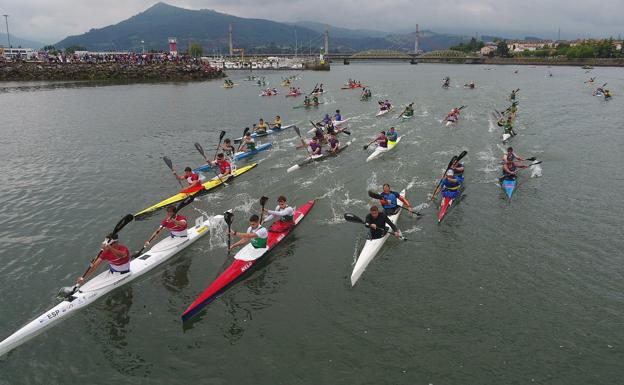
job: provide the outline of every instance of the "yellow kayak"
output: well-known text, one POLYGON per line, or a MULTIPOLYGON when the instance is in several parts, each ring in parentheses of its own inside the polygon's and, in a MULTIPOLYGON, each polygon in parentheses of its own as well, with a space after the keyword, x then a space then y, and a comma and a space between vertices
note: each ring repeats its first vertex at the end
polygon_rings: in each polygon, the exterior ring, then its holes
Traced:
POLYGON ((156 204, 145 209, 134 215, 137 218, 154 212, 158 210, 179 202, 186 198, 187 196, 196 195, 201 195, 219 186, 224 182, 243 174, 257 166, 257 162, 249 165, 235 169, 229 178, 220 180, 216 177, 202 184, 203 189, 196 189, 195 191, 185 192, 180 192, 156 204))

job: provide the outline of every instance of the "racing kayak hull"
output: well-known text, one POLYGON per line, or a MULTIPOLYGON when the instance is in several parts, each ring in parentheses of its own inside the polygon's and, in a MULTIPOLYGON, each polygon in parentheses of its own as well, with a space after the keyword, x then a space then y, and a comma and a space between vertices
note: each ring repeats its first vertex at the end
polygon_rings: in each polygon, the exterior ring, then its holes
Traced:
MULTIPOLYGON (((247 152, 236 152, 232 158, 234 160, 240 160, 254 155, 260 152, 266 151, 272 147, 272 143, 266 143, 261 145, 257 146, 255 150, 247 152)), ((193 169, 193 172, 208 172, 212 170, 217 168, 217 166, 212 166, 207 164, 193 169)))
POLYGON ((348 142, 343 146, 339 147, 335 154, 331 153, 328 151, 323 154, 310 156, 305 160, 287 169, 288 173, 292 172, 304 166, 313 162, 316 162, 324 160, 330 157, 334 157, 336 156, 350 145, 353 141, 348 142))
POLYGON ((136 219, 141 219, 141 217, 184 200, 187 196, 199 195, 204 194, 215 188, 220 186, 224 183, 249 171, 258 165, 257 162, 243 167, 240 167, 233 171, 231 177, 219 179, 215 177, 205 182, 199 187, 185 189, 178 193, 145 209, 134 215, 136 219))
MULTIPOLYGON (((388 232, 383 237, 375 240, 367 239, 359 255, 351 275, 351 285, 354 286, 372 260, 373 260, 390 235, 388 232)), ((402 209, 398 209, 396 214, 389 216, 389 219, 396 225, 402 209)), ((406 191, 404 188, 400 193, 403 198, 406 191)), ((399 200, 397 200, 397 204, 402 207, 403 203, 399 200)))
MULTIPOLYGON (((351 118, 346 118, 346 119, 339 121, 332 121, 334 127, 338 128, 340 126, 346 124, 349 120, 350 122, 351 118)), ((311 133, 315 132, 316 129, 315 128, 311 128, 311 129, 307 131, 307 133, 311 133)))
POLYGON ((302 105, 294 106, 293 109, 306 108, 310 108, 317 107, 322 104, 325 104, 322 102, 320 102, 317 104, 302 105))
POLYGON ((392 150, 401 140, 403 136, 399 136, 394 144, 388 144, 388 148, 376 147, 372 154, 367 157, 366 162, 368 162, 379 157, 380 156, 385 153, 392 150))
POLYGON ((504 179, 502 183, 502 186, 508 199, 511 200, 514 191, 516 187, 516 180, 514 179, 510 180, 508 179, 504 179))
POLYGON ((155 244, 152 248, 130 262, 130 274, 111 273, 108 269, 88 281, 70 297, 44 313, 11 335, 0 343, 0 357, 27 341, 59 323, 114 290, 138 278, 171 258, 175 255, 189 246, 208 233, 212 220, 218 220, 223 221, 223 215, 207 219, 200 217, 196 220, 195 226, 187 230, 187 238, 174 238, 168 237, 155 244))
POLYGON ((459 193, 455 198, 445 197, 443 196, 442 200, 438 214, 438 223, 441 223, 450 208, 460 199, 463 192, 463 187, 461 187, 459 191, 459 193))
POLYGON ((301 220, 307 215, 314 205, 316 201, 312 200, 296 209, 293 217, 295 225, 281 232, 274 232, 273 230, 278 228, 276 222, 272 226, 267 241, 267 248, 256 249, 250 244, 245 245, 234 257, 232 264, 213 281, 207 289, 186 309, 182 315, 183 321, 187 321, 202 310, 206 306, 217 298, 249 271, 261 260, 292 231, 301 220))
POLYGON ((393 107, 389 108, 391 109, 381 110, 376 114, 377 117, 385 115, 391 111, 392 109, 393 111, 393 107))
MULTIPOLYGON (((285 125, 278 129, 279 128, 273 128, 266 131, 266 133, 259 133, 255 132, 251 134, 251 137, 254 138, 262 137, 278 133, 295 126, 294 124, 289 124, 291 125, 285 125)), ((241 137, 234 139, 235 144, 236 143, 240 143, 242 139, 244 138, 241 137)))

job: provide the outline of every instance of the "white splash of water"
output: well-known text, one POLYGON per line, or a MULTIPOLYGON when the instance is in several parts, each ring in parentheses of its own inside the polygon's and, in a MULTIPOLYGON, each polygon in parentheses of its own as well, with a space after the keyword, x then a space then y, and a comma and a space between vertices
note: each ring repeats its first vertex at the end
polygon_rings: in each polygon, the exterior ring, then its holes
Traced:
POLYGON ((531 172, 531 178, 541 177, 542 175, 542 169, 540 165, 536 165, 531 167, 532 171, 531 172))

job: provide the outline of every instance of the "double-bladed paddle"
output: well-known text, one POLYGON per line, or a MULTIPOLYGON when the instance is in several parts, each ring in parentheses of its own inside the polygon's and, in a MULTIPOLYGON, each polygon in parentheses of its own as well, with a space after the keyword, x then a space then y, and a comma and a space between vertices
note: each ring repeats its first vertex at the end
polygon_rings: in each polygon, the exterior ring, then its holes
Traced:
MULTIPOLYGON (((382 200, 384 199, 382 195, 370 190, 368 190, 368 196, 374 199, 382 200)), ((401 209, 409 211, 409 208, 399 205, 396 206, 399 207, 401 209)), ((414 214, 417 216, 422 216, 422 214, 418 212, 414 212, 412 211, 409 213, 414 214)))
POLYGON ((310 92, 308 96, 311 95, 316 92, 317 88, 319 83, 316 83, 315 87, 314 87, 312 92, 310 92))
POLYGON ((249 127, 245 127, 244 131, 243 129, 243 134, 242 134, 240 143, 238 149, 238 151, 241 151, 241 149, 244 143, 243 141, 246 135, 249 131, 250 130, 249 127))
POLYGON ((223 215, 226 223, 228 227, 227 238, 227 253, 229 256, 231 241, 231 225, 233 221, 234 214, 230 211, 226 211, 223 215))
MULTIPOLYGON (((360 218, 354 214, 350 213, 345 213, 344 215, 344 219, 349 222, 361 224, 368 228, 370 227, 366 225, 365 221, 360 218)), ((382 229, 378 229, 383 231, 384 235, 390 231, 392 229, 386 228, 382 229)), ((401 235, 398 238, 404 241, 407 241, 408 239, 401 235)))
POLYGON ((269 198, 265 196, 262 196, 260 199, 261 211, 260 220, 260 224, 262 224, 264 212, 265 205, 269 198))
POLYGON ((467 153, 467 151, 463 150, 458 156, 454 156, 449 163, 438 183, 435 188, 433 194, 432 192, 431 200, 433 200, 438 193, 448 170, 456 163, 460 161, 467 153))
POLYGON ((220 133, 219 140, 219 141, 216 147, 215 154, 213 158, 213 161, 216 160, 217 155, 219 151, 220 145, 226 133, 226 132, 222 130, 220 133))
MULTIPOLYGON (((310 124, 314 127, 314 130, 312 131, 308 131, 308 133, 316 131, 317 128, 318 130, 318 126, 317 125, 322 125, 322 122, 317 123, 315 124, 313 121, 309 120, 310 124)), ((351 132, 345 129, 341 129, 343 130, 339 131, 348 135, 351 135, 351 132)), ((336 133, 340 133, 337 131, 339 130, 335 125, 336 133)))
POLYGON ((183 186, 180 180, 175 173, 174 169, 173 168, 172 162, 170 158, 164 155, 163 160, 168 167, 172 172, 176 178, 176 179, 182 188, 183 188, 183 186))
MULTIPOLYGON (((134 216, 131 214, 127 214, 116 224, 113 230, 112 235, 116 235, 124 227, 134 219, 134 216)), ((80 286, 78 283, 72 287, 63 287, 59 292, 59 297, 68 298, 76 292, 80 286)), ((90 262, 89 267, 85 271, 81 277, 82 279, 88 273, 91 268, 93 263, 99 258, 103 251, 103 247, 99 252, 90 262)))
MULTIPOLYGON (((143 245, 141 249, 131 256, 131 259, 138 257, 153 240, 160 232, 163 228, 162 224, 150 237, 143 245)), ((194 196, 188 196, 178 204, 175 208, 172 217, 169 218, 175 218, 176 214, 183 208, 188 205, 194 201, 194 196)))
MULTIPOLYGON (((295 125, 293 128, 299 137, 303 147, 306 148, 306 150, 309 154, 309 150, 308 152, 307 148, 308 147, 303 138, 301 135, 299 128, 295 125)), ((311 154, 310 155, 311 157, 311 154)))

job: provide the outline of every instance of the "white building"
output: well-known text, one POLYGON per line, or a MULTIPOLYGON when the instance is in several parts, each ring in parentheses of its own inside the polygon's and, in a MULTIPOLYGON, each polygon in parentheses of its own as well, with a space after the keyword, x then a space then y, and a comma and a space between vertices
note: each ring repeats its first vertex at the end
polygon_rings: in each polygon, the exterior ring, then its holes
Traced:
POLYGON ((37 58, 37 52, 30 48, 3 48, 1 53, 4 58, 12 60, 19 58, 25 60, 31 60, 37 58))
POLYGON ((508 41, 507 46, 510 52, 522 52, 526 50, 531 51, 535 51, 541 49, 555 47, 557 43, 553 43, 552 41, 547 40, 545 41, 508 41))
POLYGON ((497 47, 496 45, 486 45, 480 49, 480 54, 484 56, 486 56, 490 54, 491 53, 496 51, 497 47))

